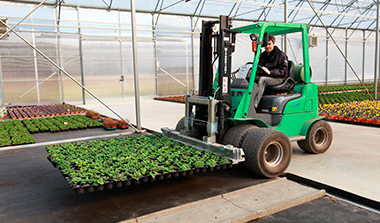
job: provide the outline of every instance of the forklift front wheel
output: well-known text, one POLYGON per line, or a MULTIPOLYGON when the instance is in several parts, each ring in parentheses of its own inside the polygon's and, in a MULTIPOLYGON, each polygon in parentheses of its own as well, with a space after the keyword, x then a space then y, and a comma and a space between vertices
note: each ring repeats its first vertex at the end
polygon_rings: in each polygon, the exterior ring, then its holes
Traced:
MULTIPOLYGON (((182 117, 177 123, 176 127, 175 128, 176 131, 180 132, 180 131, 185 129, 184 120, 185 122, 185 117, 182 117)), ((198 131, 194 128, 192 128, 192 137, 198 138, 199 136, 199 135, 198 131)))
POLYGON ((291 145, 289 140, 287 136, 283 133, 279 131, 273 129, 265 128, 259 128, 250 131, 243 142, 242 147, 244 151, 245 155, 245 159, 244 166, 251 172, 257 175, 269 178, 277 177, 285 172, 289 165, 291 160, 291 145))
POLYGON ((310 153, 317 154, 323 153, 328 150, 332 142, 333 136, 332 130, 331 126, 327 122, 323 120, 321 120, 314 122, 309 128, 306 137, 306 139, 301 141, 297 141, 297 143, 301 149, 305 151, 310 153))

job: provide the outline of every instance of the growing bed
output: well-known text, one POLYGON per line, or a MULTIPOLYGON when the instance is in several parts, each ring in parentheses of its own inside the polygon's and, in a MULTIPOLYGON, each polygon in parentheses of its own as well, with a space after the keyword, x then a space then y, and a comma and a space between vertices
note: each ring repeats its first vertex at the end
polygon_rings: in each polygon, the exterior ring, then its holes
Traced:
POLYGON ((95 141, 80 142, 55 145, 49 145, 46 147, 48 160, 59 170, 70 185, 77 193, 92 192, 96 189, 100 191, 106 188, 111 189, 115 186, 120 187, 124 185, 138 184, 141 182, 160 180, 167 178, 182 176, 189 174, 223 168, 232 167, 232 162, 227 158, 186 145, 184 145, 155 133, 156 134, 137 135, 129 137, 106 139, 95 141))

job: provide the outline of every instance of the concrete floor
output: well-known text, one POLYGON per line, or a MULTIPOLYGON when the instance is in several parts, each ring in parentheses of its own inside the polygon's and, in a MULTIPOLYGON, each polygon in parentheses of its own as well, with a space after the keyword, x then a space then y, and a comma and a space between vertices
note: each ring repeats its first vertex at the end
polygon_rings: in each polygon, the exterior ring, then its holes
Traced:
MULTIPOLYGON (((326 153, 318 155, 313 155, 305 153, 300 149, 296 143, 292 143, 293 149, 293 154, 292 161, 287 172, 359 195, 376 201, 380 202, 380 190, 377 189, 380 184, 380 127, 361 126, 357 125, 329 122, 332 127, 334 134, 333 142, 330 148, 326 153)), ((142 97, 140 102, 141 118, 141 125, 146 128, 160 132, 161 127, 167 127, 174 128, 178 120, 184 116, 184 104, 154 100, 150 97, 142 97)), ((136 124, 135 105, 134 98, 127 98, 123 101, 111 102, 106 103, 123 117, 129 119, 132 123, 136 124)), ((117 117, 98 102, 90 100, 85 106, 79 103, 77 105, 96 111, 108 116, 117 117)))

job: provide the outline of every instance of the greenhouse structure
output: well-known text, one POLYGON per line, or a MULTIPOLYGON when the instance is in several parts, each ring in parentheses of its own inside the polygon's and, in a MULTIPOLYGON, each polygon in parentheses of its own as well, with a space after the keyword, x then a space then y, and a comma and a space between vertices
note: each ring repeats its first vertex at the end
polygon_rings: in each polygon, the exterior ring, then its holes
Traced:
MULTIPOLYGON (((312 81, 320 85, 343 84, 365 82, 373 82, 378 75, 376 47, 377 8, 376 1, 359 1, 355 0, 346 2, 322 1, 270 1, 264 2, 226 0, 198 1, 140 1, 136 2, 135 17, 137 69, 141 95, 169 95, 188 94, 198 88, 199 60, 199 38, 202 20, 215 19, 222 15, 229 15, 233 20, 233 28, 261 21, 274 21, 306 24, 310 25, 310 35, 317 37, 317 46, 310 48, 311 67, 313 72, 312 81)), ((39 5, 40 1, 1 1, 0 14, 10 27, 18 25, 13 29, 65 70, 73 77, 99 97, 104 98, 120 98, 134 95, 134 83, 131 10, 129 1, 49 1, 39 5)), ((1 74, 0 79, 3 90, 0 99, 3 104, 46 103, 82 100, 84 103, 89 96, 70 79, 13 33, 9 32, 1 41, 1 74)), ((300 63, 300 39, 296 35, 277 36, 276 44, 287 53, 289 60, 300 63)), ((238 68, 253 57, 250 48, 250 41, 247 35, 238 35, 233 61, 233 68, 238 68)))
POLYGON ((380 222, 380 80, 380 0, 59 0, 0 0, 0 222, 126 222, 174 222, 380 222))

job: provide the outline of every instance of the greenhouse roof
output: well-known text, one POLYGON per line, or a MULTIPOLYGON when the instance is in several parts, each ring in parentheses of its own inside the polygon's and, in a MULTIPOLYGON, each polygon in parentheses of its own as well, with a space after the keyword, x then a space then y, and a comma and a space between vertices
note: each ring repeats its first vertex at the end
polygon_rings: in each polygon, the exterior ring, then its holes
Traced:
MULTIPOLYGON (((253 22, 263 21, 284 22, 285 8, 287 8, 288 19, 288 23, 298 23, 307 24, 315 26, 324 26, 328 27, 373 30, 376 28, 376 2, 373 0, 287 0, 287 7, 285 5, 285 0, 145 0, 141 1, 135 1, 137 12, 145 12, 155 14, 165 14, 184 15, 194 17, 208 17, 212 18, 221 15, 227 15, 237 20, 255 21, 253 22)), ((87 8, 103 8, 106 10, 130 10, 130 0, 47 0, 45 4, 71 6, 87 8)), ((40 3, 42 0, 14 0, 9 2, 40 3)))

